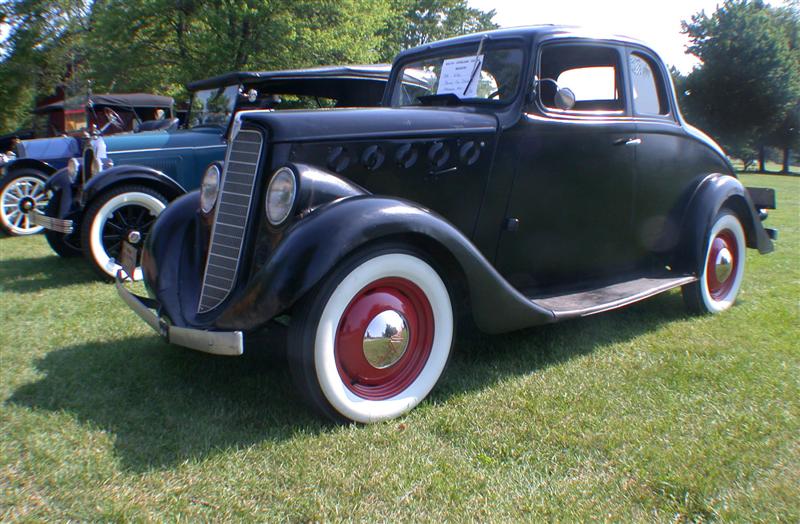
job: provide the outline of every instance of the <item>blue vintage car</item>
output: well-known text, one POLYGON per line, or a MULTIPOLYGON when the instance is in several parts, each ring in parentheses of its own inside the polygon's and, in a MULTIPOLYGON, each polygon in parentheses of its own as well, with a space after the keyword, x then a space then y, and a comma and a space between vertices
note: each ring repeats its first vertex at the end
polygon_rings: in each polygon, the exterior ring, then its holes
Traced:
POLYGON ((95 130, 95 134, 107 135, 122 132, 177 128, 178 119, 172 118, 174 101, 171 97, 140 93, 117 93, 113 94, 91 94, 53 103, 35 110, 34 114, 49 117, 50 131, 64 135, 52 138, 17 140, 17 134, 5 135, 0 143, 0 229, 11 236, 37 234, 42 228, 30 222, 26 212, 31 210, 43 212, 48 200, 44 186, 47 179, 57 170, 66 166, 70 158, 79 157, 86 142, 92 139, 87 130, 95 130), (155 119, 159 112, 163 118, 155 119))
POLYGON ((198 187, 206 168, 220 170, 214 163, 223 160, 227 145, 226 137, 233 114, 243 110, 269 110, 377 106, 381 101, 390 71, 389 65, 365 66, 340 66, 269 72, 236 72, 192 83, 186 87, 193 93, 186 128, 172 132, 166 131, 99 137, 89 142, 80 161, 76 158, 48 181, 46 188, 52 195, 45 214, 31 214, 33 222, 46 228, 47 241, 58 255, 67 256, 83 253, 100 274, 112 278, 118 269, 120 240, 143 237, 156 217, 170 201, 198 187))

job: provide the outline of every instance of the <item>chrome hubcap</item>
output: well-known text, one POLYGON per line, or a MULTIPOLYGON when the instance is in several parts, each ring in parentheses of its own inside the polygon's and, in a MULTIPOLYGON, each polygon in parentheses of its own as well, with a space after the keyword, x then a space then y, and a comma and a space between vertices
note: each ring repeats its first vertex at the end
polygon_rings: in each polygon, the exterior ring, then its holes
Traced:
POLYGON ((403 356, 408 348, 409 338, 408 323, 401 314, 393 310, 387 310, 380 313, 371 320, 363 336, 363 349, 364 355, 369 364, 378 369, 385 369, 397 363, 403 356))
POLYGON ((139 243, 141 239, 141 234, 139 231, 133 230, 128 233, 127 238, 128 242, 133 245, 135 245, 139 243))
POLYGON ((718 282, 723 283, 729 278, 732 272, 733 258, 731 253, 727 247, 725 247, 718 252, 715 262, 715 273, 718 282))

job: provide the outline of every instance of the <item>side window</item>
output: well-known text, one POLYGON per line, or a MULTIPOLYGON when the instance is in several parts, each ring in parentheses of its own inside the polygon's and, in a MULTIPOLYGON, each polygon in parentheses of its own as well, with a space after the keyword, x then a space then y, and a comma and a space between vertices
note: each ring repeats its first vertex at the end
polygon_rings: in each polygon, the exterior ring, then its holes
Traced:
POLYGON ((667 115, 669 111, 662 79, 658 73, 658 69, 649 58, 637 53, 633 53, 628 56, 632 87, 632 95, 634 110, 637 114, 646 115, 667 115))
MULTIPOLYGON (((568 88, 574 93, 576 102, 571 111, 599 111, 624 112, 625 107, 619 49, 609 46, 574 44, 547 45, 542 50, 538 78, 554 80, 560 88, 568 88)), ((539 94, 542 105, 549 109, 557 109, 555 102, 556 87, 554 83, 546 81, 540 84, 539 94)))

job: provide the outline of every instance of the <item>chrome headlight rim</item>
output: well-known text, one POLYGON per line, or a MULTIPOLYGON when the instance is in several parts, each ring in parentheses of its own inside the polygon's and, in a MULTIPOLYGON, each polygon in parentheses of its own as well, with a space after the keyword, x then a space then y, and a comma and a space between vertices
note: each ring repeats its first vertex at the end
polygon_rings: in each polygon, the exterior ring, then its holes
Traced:
POLYGON ((200 188, 200 211, 207 215, 213 211, 218 201, 220 191, 221 173, 219 166, 216 164, 211 164, 206 169, 203 175, 200 188))
POLYGON ((274 227, 278 227, 284 224, 291 215, 295 205, 297 194, 297 177, 293 169, 287 166, 283 166, 275 171, 272 176, 268 185, 265 195, 265 214, 270 225, 274 227), (282 188, 280 184, 284 184, 282 188))

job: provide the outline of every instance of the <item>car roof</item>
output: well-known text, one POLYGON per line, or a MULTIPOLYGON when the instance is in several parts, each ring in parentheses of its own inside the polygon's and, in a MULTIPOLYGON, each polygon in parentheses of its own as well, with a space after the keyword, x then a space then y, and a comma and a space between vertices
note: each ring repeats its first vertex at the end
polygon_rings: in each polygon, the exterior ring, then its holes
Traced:
POLYGON ((427 44, 422 45, 403 51, 396 57, 396 61, 410 55, 433 50, 454 45, 477 43, 484 37, 490 39, 521 38, 543 40, 554 38, 576 38, 600 40, 607 40, 640 45, 650 48, 645 43, 634 38, 595 29, 576 26, 544 24, 542 25, 524 26, 498 29, 454 37, 427 44))
POLYGON ((343 78, 387 81, 391 70, 391 64, 376 64, 374 65, 361 65, 327 66, 302 69, 255 72, 232 72, 201 80, 196 81, 186 84, 186 88, 191 91, 217 88, 234 84, 266 82, 274 80, 312 79, 335 78, 343 78))
POLYGON ((173 97, 155 95, 147 93, 107 93, 105 94, 93 94, 89 97, 85 96, 79 96, 45 105, 34 109, 33 114, 43 114, 63 110, 67 106, 79 107, 91 101, 95 107, 103 107, 107 106, 123 108, 169 108, 174 105, 174 101, 173 97))

